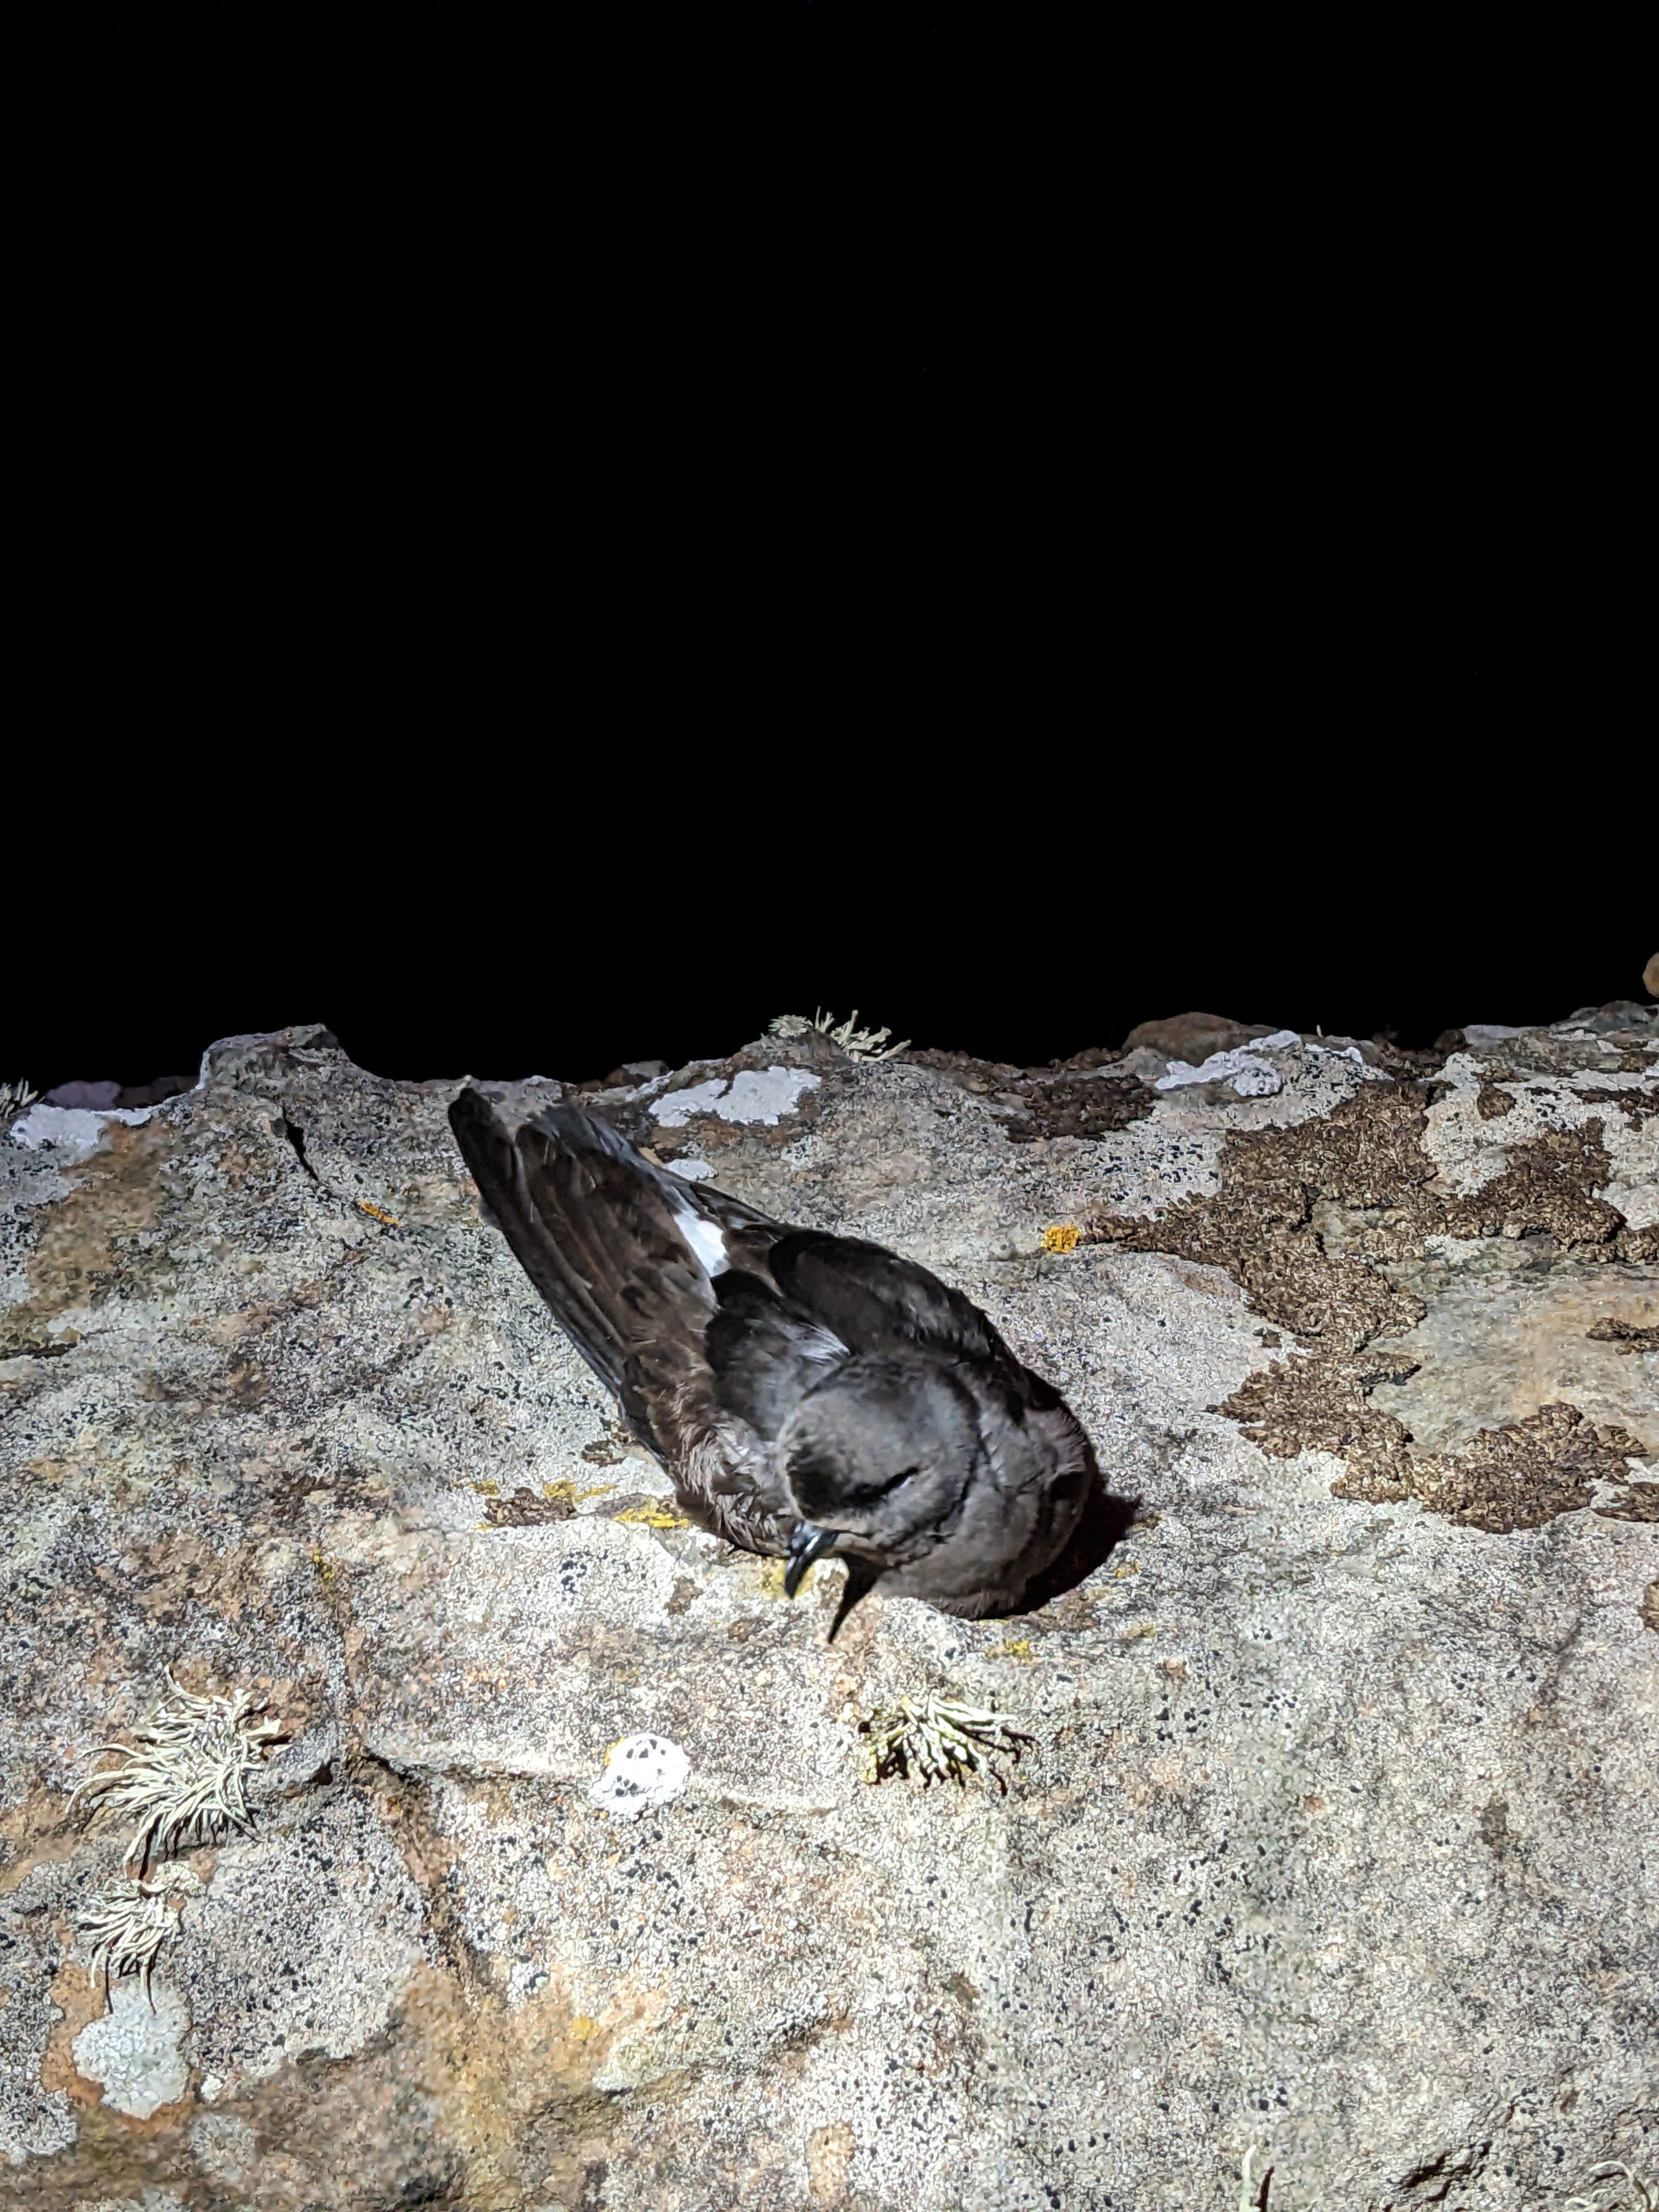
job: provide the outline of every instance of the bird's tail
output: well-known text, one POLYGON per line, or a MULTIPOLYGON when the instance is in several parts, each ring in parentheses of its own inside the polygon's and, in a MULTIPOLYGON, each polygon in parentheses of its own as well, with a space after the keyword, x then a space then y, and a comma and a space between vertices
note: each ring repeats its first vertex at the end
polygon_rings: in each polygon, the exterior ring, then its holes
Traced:
POLYGON ((695 1201, 690 1187, 646 1159, 611 1127, 568 1105, 555 1105, 512 1134, 478 1091, 468 1088, 452 1103, 449 1118, 464 1158, 521 1265, 578 1350, 615 1396, 635 1436, 660 1456, 665 1446, 653 1426, 651 1410, 680 1371, 702 1360, 703 1331, 715 1308, 709 1278, 725 1264, 719 1229, 695 1201))

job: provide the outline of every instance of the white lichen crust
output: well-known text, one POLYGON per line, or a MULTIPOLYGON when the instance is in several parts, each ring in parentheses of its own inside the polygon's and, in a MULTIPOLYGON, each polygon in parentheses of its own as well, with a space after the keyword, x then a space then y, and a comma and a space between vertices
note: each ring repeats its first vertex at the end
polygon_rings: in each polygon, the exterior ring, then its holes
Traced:
POLYGON ((907 1777, 913 1765, 925 1784, 950 1778, 963 1785, 969 1771, 988 1771, 1006 1796, 1006 1780, 988 1762, 991 1754, 1009 1754, 1018 1762, 1020 1745, 1032 1742, 993 1711, 945 1699, 931 1691, 920 1699, 903 1695, 860 1725, 866 1737, 864 1779, 873 1785, 890 1776, 907 1777))
POLYGON ((593 1803, 617 1818, 630 1819, 672 1802, 684 1791, 690 1775, 690 1762, 680 1746, 665 1738, 646 1733, 624 1738, 610 1747, 601 1776, 590 1786, 588 1796, 593 1803))
POLYGON ((262 1717, 264 1701, 250 1691, 200 1697, 180 1689, 168 1671, 169 1696, 149 1719, 133 1726, 134 1745, 105 1742, 97 1750, 118 1753, 122 1763, 89 1777, 71 1794, 70 1803, 83 1795, 101 1799, 99 1812, 137 1817, 139 1824, 124 1854, 124 1866, 144 1871, 153 1853, 167 1856, 188 1841, 205 1844, 251 1824, 244 1784, 282 1728, 276 1717, 262 1717))

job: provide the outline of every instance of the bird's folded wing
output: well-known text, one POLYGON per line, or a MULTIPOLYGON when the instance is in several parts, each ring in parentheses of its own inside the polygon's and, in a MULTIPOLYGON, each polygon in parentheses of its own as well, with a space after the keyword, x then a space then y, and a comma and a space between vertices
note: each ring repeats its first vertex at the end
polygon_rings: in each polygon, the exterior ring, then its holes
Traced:
POLYGON ((689 1514, 702 1526, 742 1549, 772 1556, 783 1556, 799 1518, 775 1470, 770 1449, 745 1421, 713 1401, 711 1392, 701 1388, 685 1396, 675 1411, 674 1424, 678 1446, 675 1476, 678 1496, 689 1514))
POLYGON ((687 1212, 718 1230, 723 1241, 762 1251, 781 1233, 779 1225, 737 1200, 683 1182, 644 1159, 609 1126, 561 1105, 511 1134, 482 1095, 469 1089, 454 1102, 449 1115, 464 1156, 515 1255, 567 1334, 618 1402, 635 1435, 672 1471, 683 1504, 702 1525, 746 1549, 782 1553, 795 1518, 771 1469, 769 1449, 738 1407, 721 1403, 703 1338, 717 1312, 714 1284, 701 1255, 701 1241, 684 1233, 687 1212))
POLYGON ((729 1268, 767 1276, 769 1255, 780 1239, 790 1233, 786 1225, 725 1192, 702 1182, 680 1184, 675 1182, 693 1211, 718 1232, 729 1268))
POLYGON ((700 1385, 712 1400, 712 1378, 701 1345, 714 1304, 708 1274, 676 1222, 675 1207, 685 1188, 639 1158, 613 1130, 571 1109, 556 1107, 511 1135, 480 1094, 469 1089, 453 1103, 450 1117, 458 1141, 483 1196, 529 1277, 585 1358, 617 1398, 634 1433, 661 1458, 672 1458, 673 1439, 662 1432, 664 1412, 700 1385))
POLYGON ((950 1288, 927 1269, 872 1243, 796 1230, 779 1237, 767 1255, 769 1272, 787 1300, 859 1355, 915 1347, 984 1364, 1021 1407, 1059 1404, 1059 1394, 1017 1360, 987 1317, 963 1294, 950 1288))
POLYGON ((744 1420, 763 1439, 772 1440, 805 1395, 849 1358, 848 1345, 806 1316, 792 1308, 772 1286, 750 1272, 733 1269, 720 1274, 714 1285, 719 1309, 704 1332, 704 1344, 720 1405, 744 1420))

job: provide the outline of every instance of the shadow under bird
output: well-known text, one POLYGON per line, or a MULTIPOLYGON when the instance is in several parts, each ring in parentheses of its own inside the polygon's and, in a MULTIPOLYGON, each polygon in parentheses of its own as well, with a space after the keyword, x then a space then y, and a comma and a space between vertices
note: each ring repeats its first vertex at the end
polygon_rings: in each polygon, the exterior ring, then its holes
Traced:
POLYGON ((465 1090, 449 1109, 456 1139, 489 1209, 556 1320, 618 1403, 631 1432, 663 1465, 690 1519, 748 1552, 785 1558, 789 1596, 815 1559, 842 1559, 848 1576, 832 1632, 871 1586, 969 1618, 1021 1610, 1035 1602, 1099 1485, 1090 1440, 1056 1390, 1016 1358, 982 1312, 927 1271, 872 1243, 784 1224, 708 1185, 687 1182, 644 1158, 607 1123, 559 1104, 512 1133, 477 1090, 465 1090))

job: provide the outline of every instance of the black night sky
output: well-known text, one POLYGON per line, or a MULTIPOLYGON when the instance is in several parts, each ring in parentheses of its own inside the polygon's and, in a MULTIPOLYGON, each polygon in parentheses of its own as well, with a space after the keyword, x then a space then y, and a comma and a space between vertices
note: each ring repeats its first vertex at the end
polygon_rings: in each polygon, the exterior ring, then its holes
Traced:
MULTIPOLYGON (((73 897, 47 881, 13 941, 2 1075, 45 1088, 75 1079, 136 1084, 190 1071, 214 1037, 307 1020, 327 1023, 355 1060, 386 1076, 597 1076, 629 1059, 717 1057, 758 1035, 772 1015, 829 1007, 927 1043, 1032 1065, 1119 1041, 1135 1023, 1188 1010, 1420 1045, 1468 1021, 1528 1023, 1620 997, 1650 1004, 1642 970, 1659 944, 1653 897, 1630 843, 1606 830, 1586 841, 1458 781, 1436 805, 1402 773, 1381 793, 1346 772, 1340 731, 1364 754, 1378 704, 1365 671, 1325 665, 1317 688, 1335 726, 1328 744, 1284 753, 1265 781, 1220 775, 1206 734, 1058 745, 1017 770, 1008 753, 963 758, 951 803, 929 789, 951 757, 924 738, 842 759, 842 779, 766 810, 738 800, 789 756, 781 738, 702 776, 695 765, 622 750, 614 772, 554 758, 530 775, 507 744, 443 766, 462 796, 455 808, 375 821, 372 791, 337 809, 273 803, 260 824, 173 819, 155 803, 106 815, 73 897), (109 899, 124 855, 139 850, 165 897, 109 899)), ((1244 717, 1263 678, 1259 666, 1215 684, 1217 706, 1244 717)))
MULTIPOLYGON (((1301 100, 1302 33, 1187 28, 1115 44, 935 7, 617 5, 421 5, 314 51, 272 18, 233 56, 131 10, 70 6, 16 33, 15 98, 55 179, 21 229, 38 242, 13 489, 15 570, 1 1079, 143 1082, 191 1070, 215 1036, 317 1019, 382 1074, 596 1076, 628 1060, 720 1055, 782 1012, 834 1008, 927 1043, 1041 1065, 1185 1010, 1422 1045, 1465 1021, 1532 1022, 1643 990, 1658 937, 1650 721, 1606 447, 1630 404, 1594 300, 1559 313, 1529 228, 1522 331, 1502 219, 1449 199, 1425 230, 1370 208, 1351 112, 1301 100), (273 121, 303 86, 304 159, 273 121)), ((1448 114, 1477 79, 1447 46, 1431 72, 1448 114)))

